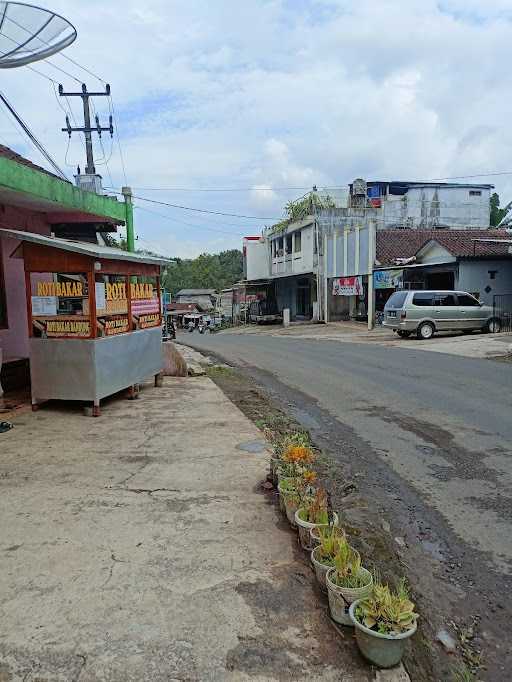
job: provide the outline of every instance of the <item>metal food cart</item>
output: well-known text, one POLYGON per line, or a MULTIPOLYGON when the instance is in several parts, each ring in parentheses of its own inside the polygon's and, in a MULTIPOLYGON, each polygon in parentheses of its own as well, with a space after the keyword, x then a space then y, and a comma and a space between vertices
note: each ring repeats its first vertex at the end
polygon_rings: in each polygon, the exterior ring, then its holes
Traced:
POLYGON ((40 403, 49 399, 92 401, 94 416, 99 416, 101 399, 125 389, 131 389, 149 377, 155 376, 155 385, 159 384, 162 368, 162 342, 160 286, 160 269, 165 260, 94 244, 61 239, 13 230, 1 230, 6 234, 23 242, 11 256, 24 259, 29 338, 32 406, 35 410, 40 403))

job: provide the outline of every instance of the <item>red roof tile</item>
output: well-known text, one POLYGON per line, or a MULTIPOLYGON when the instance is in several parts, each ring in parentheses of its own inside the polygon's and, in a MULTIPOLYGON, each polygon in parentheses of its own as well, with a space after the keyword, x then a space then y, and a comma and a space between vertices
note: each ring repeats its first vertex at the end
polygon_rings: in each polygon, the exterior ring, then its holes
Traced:
POLYGON ((429 241, 434 240, 456 257, 510 256, 509 250, 510 244, 500 244, 485 242, 476 242, 476 247, 474 240, 479 238, 496 239, 512 239, 512 234, 503 229, 457 230, 386 229, 377 231, 376 244, 376 258, 380 265, 394 265, 397 258, 412 258, 429 241))

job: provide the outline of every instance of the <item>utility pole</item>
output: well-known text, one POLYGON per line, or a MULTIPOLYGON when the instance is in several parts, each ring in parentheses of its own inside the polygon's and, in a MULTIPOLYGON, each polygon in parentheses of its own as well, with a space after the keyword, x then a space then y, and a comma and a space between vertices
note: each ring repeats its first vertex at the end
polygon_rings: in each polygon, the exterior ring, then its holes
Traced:
POLYGON ((66 114, 66 127, 61 130, 68 133, 70 139, 73 132, 83 132, 85 137, 87 162, 86 171, 86 175, 96 175, 96 170, 94 164, 92 137, 91 133, 96 132, 100 138, 103 131, 109 132, 111 137, 113 137, 113 122, 112 115, 109 116, 109 125, 106 127, 101 126, 98 115, 95 119, 95 126, 91 126, 91 120, 89 102, 91 97, 106 97, 110 96, 110 85, 106 83, 105 92, 89 92, 86 85, 82 84, 82 92, 64 92, 63 86, 60 83, 58 89, 60 97, 81 97, 83 105, 84 126, 80 127, 72 127, 68 116, 66 114))

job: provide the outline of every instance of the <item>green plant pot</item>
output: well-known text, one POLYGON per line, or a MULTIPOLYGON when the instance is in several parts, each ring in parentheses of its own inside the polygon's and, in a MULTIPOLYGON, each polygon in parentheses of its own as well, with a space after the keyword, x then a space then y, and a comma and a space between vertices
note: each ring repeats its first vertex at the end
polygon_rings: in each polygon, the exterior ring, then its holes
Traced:
POLYGON ((360 600, 356 600, 351 605, 349 611, 349 616, 352 623, 355 628, 355 635, 358 646, 363 656, 373 664, 381 668, 390 668, 396 666, 401 660, 408 640, 416 631, 417 627, 417 623, 408 631, 399 635, 388 635, 379 633, 368 628, 358 621, 355 615, 355 611, 360 600))

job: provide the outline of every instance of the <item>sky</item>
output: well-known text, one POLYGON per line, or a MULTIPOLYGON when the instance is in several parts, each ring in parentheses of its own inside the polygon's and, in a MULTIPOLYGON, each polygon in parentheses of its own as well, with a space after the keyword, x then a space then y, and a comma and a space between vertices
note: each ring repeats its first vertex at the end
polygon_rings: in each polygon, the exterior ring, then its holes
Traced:
MULTIPOLYGON (((493 182, 504 203, 512 199, 512 128, 510 124, 512 44, 512 0, 182 0, 90 0, 78 3, 61 0, 39 0, 39 4, 67 17, 78 29, 77 41, 58 56, 32 65, 68 90, 80 89, 80 80, 92 90, 103 88, 102 82, 66 59, 65 54, 111 85, 118 133, 127 177, 125 181, 119 146, 104 134, 103 149, 95 142, 96 159, 106 158, 109 164, 96 163, 105 185, 119 190, 127 181, 136 196, 173 204, 252 218, 204 214, 135 199, 138 246, 172 257, 194 257, 201 253, 241 247, 242 235, 254 235, 283 215, 283 205, 315 186, 342 187, 357 177, 384 180, 422 180, 510 171, 510 175, 475 178, 475 182, 493 182)), ((61 131, 68 105, 78 120, 81 114, 80 99, 61 100, 55 93, 55 84, 25 67, 2 72, 1 89, 71 179, 77 164, 85 166, 83 142, 76 134, 68 147, 67 135, 61 131)), ((13 124, 5 110, 0 110, 0 141, 41 164, 42 159, 13 124)), ((97 98, 94 107, 106 125, 109 111, 107 98, 97 98)))

